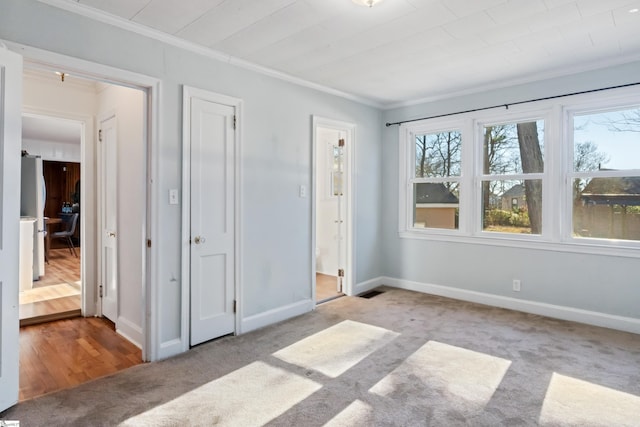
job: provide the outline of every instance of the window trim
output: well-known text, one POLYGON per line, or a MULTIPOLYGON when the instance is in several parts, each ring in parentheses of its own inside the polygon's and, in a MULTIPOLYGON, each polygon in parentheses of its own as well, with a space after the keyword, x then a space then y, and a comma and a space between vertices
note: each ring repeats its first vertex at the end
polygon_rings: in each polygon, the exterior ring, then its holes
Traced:
MULTIPOLYGON (((573 140, 569 138, 572 128, 571 114, 590 112, 618 110, 630 106, 640 105, 640 88, 621 88, 595 93, 576 95, 563 98, 510 106, 508 110, 488 110, 461 114, 456 116, 405 123, 399 126, 399 204, 398 233, 400 238, 479 244, 500 247, 512 247, 550 251, 640 258, 640 241, 577 237, 573 237, 572 204, 573 140), (482 170, 482 139, 480 135, 484 125, 526 121, 533 118, 545 120, 544 147, 543 198, 543 229, 541 235, 525 235, 510 233, 489 232, 482 230, 482 214, 480 206, 482 178, 507 179, 513 175, 486 175, 478 173, 482 170), (456 129, 462 133, 460 187, 459 228, 455 230, 411 227, 411 205, 413 201, 408 195, 409 174, 414 154, 409 158, 410 149, 415 150, 415 142, 410 135, 422 132, 450 131, 456 129)), ((640 170, 619 171, 619 176, 640 176, 640 170)), ((522 174, 528 179, 537 179, 540 174, 522 174)), ((444 178, 450 182, 451 177, 444 178)))

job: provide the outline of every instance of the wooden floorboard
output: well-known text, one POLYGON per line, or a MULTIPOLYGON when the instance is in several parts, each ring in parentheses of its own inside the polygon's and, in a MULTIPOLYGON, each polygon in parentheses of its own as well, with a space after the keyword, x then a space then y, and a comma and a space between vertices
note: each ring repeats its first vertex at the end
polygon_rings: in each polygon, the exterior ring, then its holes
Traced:
POLYGON ((337 292, 337 276, 333 276, 320 273, 316 273, 316 301, 320 302, 327 299, 334 298, 343 294, 337 292))
POLYGON ((21 327, 20 334, 20 392, 19 397, 21 401, 66 388, 128 368, 141 363, 141 350, 124 338, 116 333, 113 324, 105 318, 76 318, 31 326, 21 327))
POLYGON ((33 288, 20 293, 20 306, 19 310, 20 320, 20 326, 25 326, 55 320, 81 316, 81 287, 80 258, 72 255, 66 248, 61 249, 50 249, 48 257, 48 261, 45 265, 45 275, 38 280, 33 282, 33 288))

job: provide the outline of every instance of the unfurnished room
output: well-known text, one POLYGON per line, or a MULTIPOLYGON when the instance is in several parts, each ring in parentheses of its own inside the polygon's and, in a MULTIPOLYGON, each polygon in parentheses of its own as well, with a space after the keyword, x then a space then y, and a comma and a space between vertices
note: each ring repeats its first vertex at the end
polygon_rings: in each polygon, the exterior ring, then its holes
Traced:
POLYGON ((640 426, 640 0, 0 0, 0 425, 164 426, 181 425, 274 426, 640 426))

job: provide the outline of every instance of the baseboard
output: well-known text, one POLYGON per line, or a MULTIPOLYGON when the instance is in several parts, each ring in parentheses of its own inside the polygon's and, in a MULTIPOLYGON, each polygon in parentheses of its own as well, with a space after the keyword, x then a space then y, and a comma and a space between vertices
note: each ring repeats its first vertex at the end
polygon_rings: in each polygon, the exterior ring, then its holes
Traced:
POLYGON ((119 316, 116 326, 116 332, 121 335, 142 350, 143 335, 141 326, 136 325, 127 319, 119 316))
POLYGON ((312 311, 314 307, 313 301, 309 299, 298 302, 247 317, 241 320, 239 333, 245 333, 303 314, 312 311))
POLYGON ((363 293, 373 289, 384 284, 386 284, 385 280, 389 278, 383 277, 377 277, 360 283, 357 283, 353 290, 353 295, 359 295, 363 293))
POLYGON ((569 307, 512 298, 485 293, 438 285, 422 283, 387 277, 382 277, 382 284, 393 287, 446 297, 466 301, 515 310, 559 319, 572 321, 629 332, 640 334, 640 319, 619 316, 569 307))

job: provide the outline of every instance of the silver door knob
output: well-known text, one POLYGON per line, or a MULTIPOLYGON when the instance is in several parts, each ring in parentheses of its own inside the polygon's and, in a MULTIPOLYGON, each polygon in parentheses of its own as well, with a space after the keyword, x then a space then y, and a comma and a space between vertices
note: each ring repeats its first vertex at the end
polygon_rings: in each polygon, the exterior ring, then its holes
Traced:
POLYGON ((204 237, 196 236, 194 239, 194 243, 197 244, 204 243, 206 239, 204 237))
POLYGON ((114 232, 107 232, 108 237, 116 237, 116 233, 114 232))

